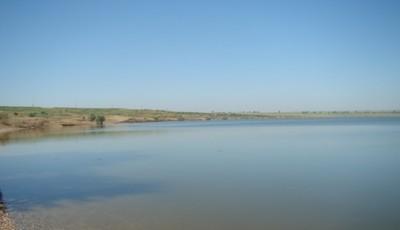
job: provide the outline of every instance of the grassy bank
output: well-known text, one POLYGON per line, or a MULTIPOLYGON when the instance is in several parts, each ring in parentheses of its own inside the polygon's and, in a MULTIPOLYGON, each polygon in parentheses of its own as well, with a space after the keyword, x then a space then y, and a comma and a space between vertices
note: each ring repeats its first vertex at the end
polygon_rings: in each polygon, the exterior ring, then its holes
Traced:
POLYGON ((126 122, 147 122, 170 121, 201 120, 223 120, 246 119, 278 119, 321 118, 348 117, 400 117, 400 111, 350 111, 312 112, 281 112, 265 113, 257 112, 229 113, 217 112, 209 113, 187 112, 177 112, 161 110, 135 109, 109 108, 57 108, 0 106, 0 132, 7 132, 20 129, 51 128, 59 128, 73 126, 83 126, 85 127, 96 126, 96 123, 92 116, 105 116, 105 125, 126 122))

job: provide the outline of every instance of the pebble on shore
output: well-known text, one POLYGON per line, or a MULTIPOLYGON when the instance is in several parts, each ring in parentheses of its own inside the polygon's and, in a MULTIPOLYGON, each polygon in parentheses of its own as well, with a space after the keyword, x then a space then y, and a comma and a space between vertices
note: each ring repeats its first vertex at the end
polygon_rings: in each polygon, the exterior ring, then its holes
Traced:
POLYGON ((16 229, 14 224, 13 222, 8 215, 8 214, 1 211, 0 212, 0 229, 3 230, 14 230, 16 229))

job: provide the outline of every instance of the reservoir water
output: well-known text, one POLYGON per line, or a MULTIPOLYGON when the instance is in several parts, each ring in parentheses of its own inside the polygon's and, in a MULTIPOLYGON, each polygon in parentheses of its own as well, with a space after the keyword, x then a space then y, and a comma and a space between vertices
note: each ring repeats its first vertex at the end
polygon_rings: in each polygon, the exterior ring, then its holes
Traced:
POLYGON ((341 118, 335 119, 240 121, 169 122, 138 124, 124 124, 98 129, 76 130, 59 133, 26 133, 9 139, 4 137, 0 143, 0 189, 9 214, 19 229, 76 229, 206 230, 325 229, 378 229, 383 230, 400 229, 400 118, 341 118))

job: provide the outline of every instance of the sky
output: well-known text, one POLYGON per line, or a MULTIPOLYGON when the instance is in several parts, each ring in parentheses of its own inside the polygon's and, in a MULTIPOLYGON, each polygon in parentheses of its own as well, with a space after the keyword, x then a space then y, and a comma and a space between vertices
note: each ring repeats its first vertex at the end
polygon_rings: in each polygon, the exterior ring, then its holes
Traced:
POLYGON ((0 105, 36 106, 113 107, 162 109, 182 111, 286 111, 369 110, 400 110, 400 1, 377 0, 293 1, 286 0, 274 1, 207 1, 170 1, 160 0, 132 1, 36 0, 24 1, 0 0, 0 105))

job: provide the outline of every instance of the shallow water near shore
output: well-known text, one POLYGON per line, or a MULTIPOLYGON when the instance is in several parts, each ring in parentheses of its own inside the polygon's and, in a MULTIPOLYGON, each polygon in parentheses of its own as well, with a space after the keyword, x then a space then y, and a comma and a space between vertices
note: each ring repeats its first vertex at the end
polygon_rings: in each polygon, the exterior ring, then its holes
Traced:
POLYGON ((400 229, 400 118, 341 118, 336 119, 238 121, 167 122, 138 124, 125 124, 99 129, 73 130, 73 132, 16 136, 3 141, 0 147, 0 187, 7 210, 19 229, 111 229, 192 230, 217 229, 221 230, 264 229, 400 229))

